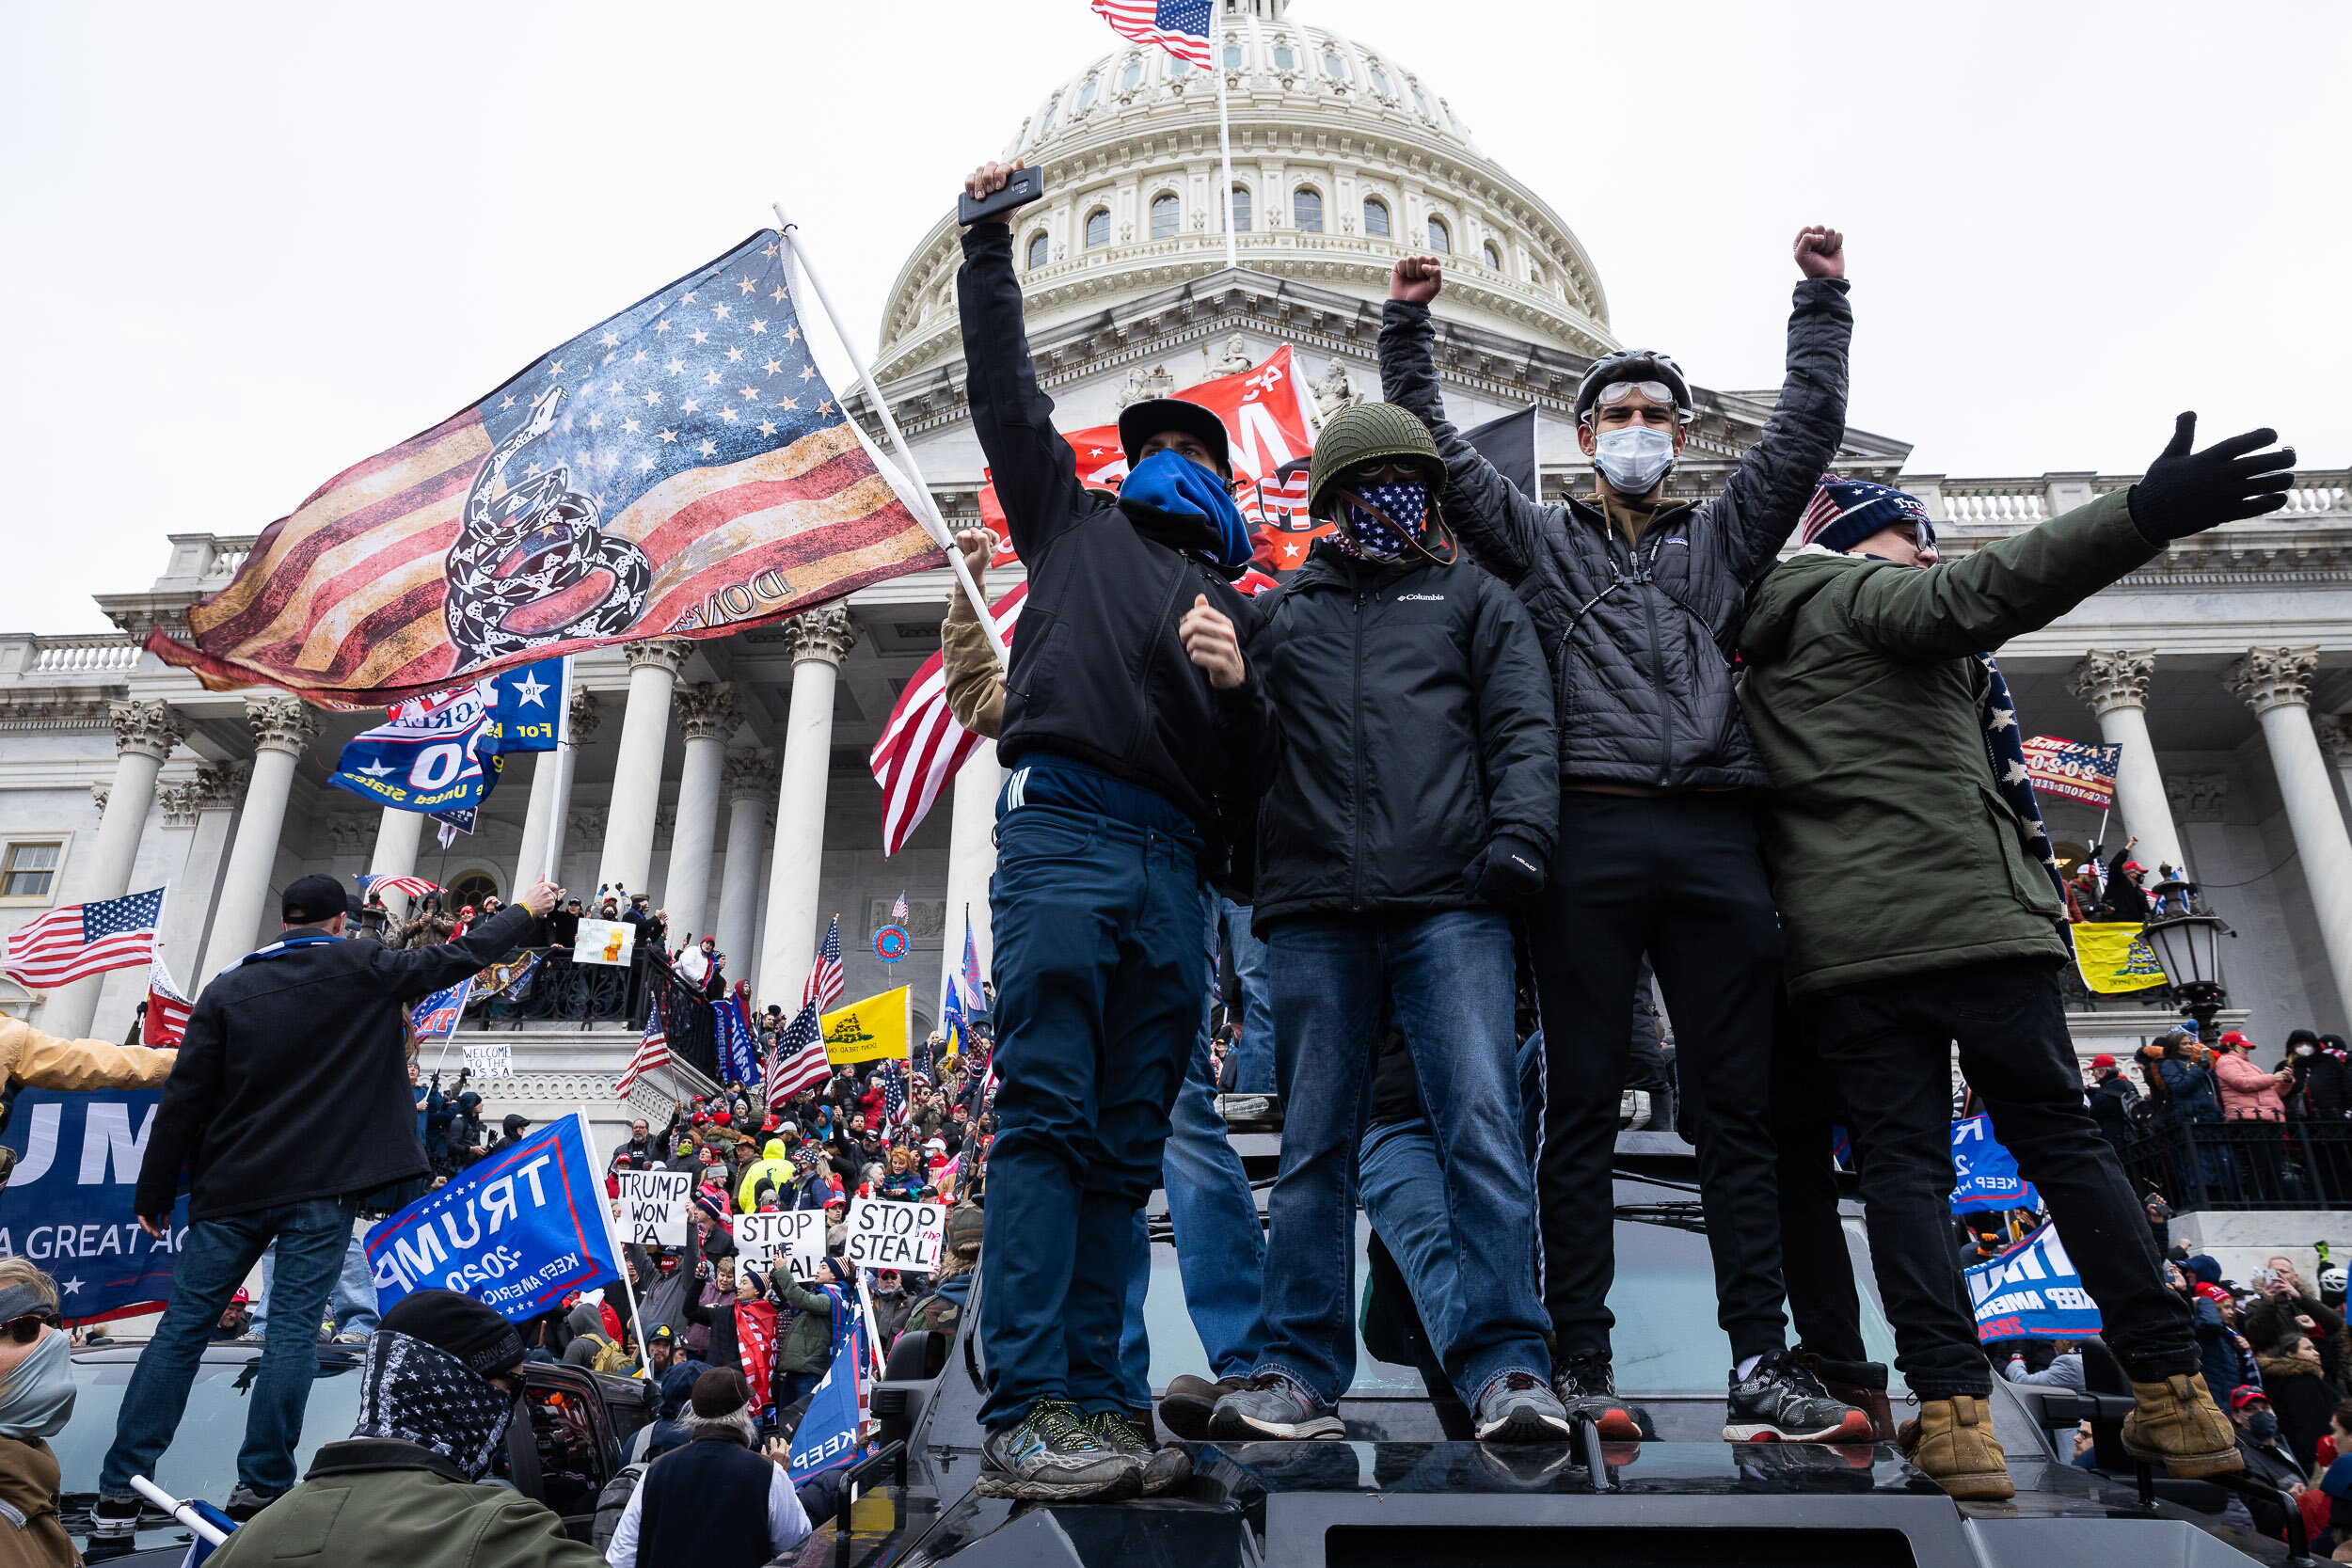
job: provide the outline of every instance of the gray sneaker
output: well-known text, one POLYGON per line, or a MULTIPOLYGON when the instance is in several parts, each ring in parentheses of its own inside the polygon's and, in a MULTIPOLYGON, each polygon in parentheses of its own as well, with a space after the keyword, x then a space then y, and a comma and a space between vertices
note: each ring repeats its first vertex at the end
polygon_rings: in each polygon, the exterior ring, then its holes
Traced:
POLYGON ((1142 1496, 1159 1497, 1184 1483, 1190 1477, 1193 1465, 1189 1455, 1179 1447, 1155 1445, 1147 1418, 1118 1412, 1104 1412, 1086 1420, 1087 1429, 1115 1448, 1135 1457, 1141 1465, 1142 1496))
POLYGON ((1475 1435, 1480 1441, 1511 1444, 1565 1442, 1570 1434, 1570 1424, 1564 1405, 1544 1381, 1525 1371, 1514 1371, 1494 1379, 1481 1394, 1475 1415, 1475 1435))
POLYGON ((1142 1490, 1143 1465, 1135 1455, 1111 1445, 1083 1425, 1074 1408, 1061 1400, 1039 1400, 1022 1421, 988 1431, 982 1443, 982 1467, 974 1487, 980 1496, 1027 1501, 1113 1501, 1136 1497, 1142 1490))
POLYGON ((1337 1439, 1344 1436, 1344 1427, 1332 1406, 1322 1405, 1291 1380, 1275 1372, 1254 1375, 1243 1388, 1217 1401, 1208 1427, 1213 1438, 1234 1440, 1281 1439, 1285 1440, 1337 1439))

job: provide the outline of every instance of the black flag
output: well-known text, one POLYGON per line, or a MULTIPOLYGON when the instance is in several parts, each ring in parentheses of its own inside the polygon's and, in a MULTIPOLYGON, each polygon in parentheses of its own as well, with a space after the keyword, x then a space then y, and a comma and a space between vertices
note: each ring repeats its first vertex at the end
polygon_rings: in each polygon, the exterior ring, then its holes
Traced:
POLYGON ((1537 406, 1532 404, 1524 409, 1462 432, 1463 437, 1531 500, 1540 500, 1537 457, 1537 406))

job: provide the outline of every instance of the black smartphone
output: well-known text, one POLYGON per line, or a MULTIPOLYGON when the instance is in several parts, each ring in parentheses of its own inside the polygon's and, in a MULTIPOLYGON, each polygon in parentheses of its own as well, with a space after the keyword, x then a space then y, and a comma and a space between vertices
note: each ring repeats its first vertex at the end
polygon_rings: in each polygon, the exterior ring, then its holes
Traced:
POLYGON ((1003 214, 1016 208, 1039 199, 1042 194, 1042 167, 1029 166, 1013 171, 1006 186, 981 201, 976 201, 967 194, 959 194, 958 222, 966 226, 1003 214))

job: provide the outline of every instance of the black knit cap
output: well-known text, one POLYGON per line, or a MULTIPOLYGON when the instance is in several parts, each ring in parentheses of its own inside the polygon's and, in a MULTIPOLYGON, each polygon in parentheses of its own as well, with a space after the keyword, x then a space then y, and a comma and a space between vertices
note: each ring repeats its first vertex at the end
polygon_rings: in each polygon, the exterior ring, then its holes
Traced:
POLYGON ((287 887, 281 896, 281 918, 287 926, 324 923, 337 913, 357 913, 351 908, 352 899, 341 882, 335 878, 322 874, 311 874, 300 878, 287 887))
POLYGON ((524 1348, 516 1326, 483 1302, 444 1289, 424 1289, 406 1295, 382 1315, 380 1327, 439 1348, 485 1378, 511 1371, 524 1361, 524 1348))
POLYGON ((722 1418, 742 1410, 750 1402, 751 1391, 743 1373, 733 1368, 720 1368, 706 1371, 695 1382, 691 1402, 693 1414, 707 1419, 722 1418))

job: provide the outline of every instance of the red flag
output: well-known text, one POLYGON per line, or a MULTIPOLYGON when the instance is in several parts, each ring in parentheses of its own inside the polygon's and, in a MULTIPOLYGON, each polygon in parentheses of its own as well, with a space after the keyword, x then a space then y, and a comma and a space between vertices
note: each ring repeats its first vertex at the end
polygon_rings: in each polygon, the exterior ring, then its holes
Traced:
POLYGON ((151 1047, 176 1047, 181 1044, 192 1004, 177 988, 158 955, 150 958, 150 982, 147 1009, 142 1022, 142 1043, 151 1047))
MULTIPOLYGON (((750 1413, 755 1419, 771 1403, 770 1383, 779 1310, 774 1302, 764 1299, 751 1303, 738 1302, 735 1306, 738 1334, 739 1361, 751 1389, 750 1413)), ((787 1266, 780 1258, 776 1266, 787 1266)))

